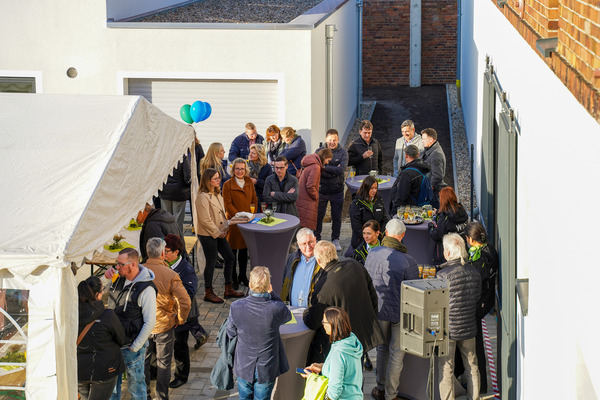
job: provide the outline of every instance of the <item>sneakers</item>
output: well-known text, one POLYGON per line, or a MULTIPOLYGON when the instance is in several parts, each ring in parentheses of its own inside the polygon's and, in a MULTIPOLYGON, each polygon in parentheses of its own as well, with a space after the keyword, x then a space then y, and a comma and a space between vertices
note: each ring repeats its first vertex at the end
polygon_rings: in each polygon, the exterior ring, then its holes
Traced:
POLYGON ((332 242, 334 245, 336 249, 336 251, 341 252, 342 250, 342 248, 340 244, 339 245, 339 240, 337 239, 333 240, 332 242))
POLYGON ((374 400, 385 400, 385 391, 376 387, 374 387, 371 394, 374 400))
POLYGON ((203 334, 200 338, 196 339, 196 344, 194 345, 194 349, 196 350, 202 346, 207 342, 208 338, 208 332, 207 334, 203 334))

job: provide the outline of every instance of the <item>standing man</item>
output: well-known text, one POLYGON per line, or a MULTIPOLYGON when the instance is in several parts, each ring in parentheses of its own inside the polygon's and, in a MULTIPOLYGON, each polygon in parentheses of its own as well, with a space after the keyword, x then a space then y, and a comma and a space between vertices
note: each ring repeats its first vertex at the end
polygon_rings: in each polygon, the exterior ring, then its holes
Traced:
POLYGON ((378 317, 383 333, 384 343, 377 347, 377 359, 376 376, 377 386, 372 389, 372 396, 377 400, 392 400, 396 398, 405 353, 400 346, 401 329, 400 316, 401 285, 404 280, 418 279, 419 275, 416 261, 407 252, 407 248, 401 243, 406 231, 404 223, 397 219, 391 219, 386 226, 386 234, 380 246, 372 248, 365 261, 365 267, 371 277, 378 296, 378 317))
MULTIPOLYGON (((153 272, 139 263, 140 254, 134 248, 125 248, 119 252, 116 262, 116 270, 120 276, 112 284, 109 290, 108 307, 114 310, 124 328, 127 338, 127 344, 121 350, 125 362, 128 379, 128 390, 133 400, 147 400, 147 390, 144 371, 144 359, 149 337, 156 323, 156 301, 157 289, 153 282, 155 277, 153 272)), ((121 396, 122 375, 120 375, 110 400, 119 400, 121 396)), ((110 280, 116 271, 110 267, 104 275, 110 280)))
POLYGON ((249 155, 250 150, 250 146, 254 144, 263 144, 264 140, 263 136, 257 134, 256 126, 252 122, 248 122, 245 126, 245 132, 236 137, 231 144, 228 158, 231 163, 237 158, 241 158, 247 160, 249 155))
POLYGON ((381 174, 383 171, 383 153, 380 145, 378 141, 372 137, 373 126, 371 122, 366 120, 363 120, 360 125, 360 129, 359 131, 360 137, 353 141, 348 149, 348 165, 356 167, 356 175, 368 175, 371 170, 376 170, 381 174))
POLYGON ((317 240, 321 240, 322 222, 329 202, 331 205, 332 230, 331 239, 338 252, 342 250, 339 241, 341 229, 341 218, 344 199, 344 177, 346 168, 348 164, 348 151, 339 145, 339 138, 338 131, 334 129, 329 129, 326 134, 326 146, 332 151, 333 157, 327 165, 325 165, 321 175, 319 194, 318 213, 317 224, 315 233, 317 240))
POLYGON ((277 203, 276 212, 291 214, 297 217, 299 216, 296 204, 299 195, 297 178, 288 172, 288 162, 286 158, 282 156, 278 156, 274 162, 275 173, 266 178, 263 190, 263 201, 269 204, 277 203))
POLYGON ((410 144, 417 146, 420 155, 424 150, 424 145, 421 136, 415 132, 414 122, 411 120, 405 120, 401 125, 402 137, 398 138, 396 142, 393 160, 393 176, 397 177, 401 167, 407 163, 404 150, 410 144))
POLYGON ((318 265, 322 266, 324 272, 316 283, 311 299, 310 307, 304 312, 303 319, 307 327, 316 331, 315 336, 311 345, 308 358, 309 364, 313 362, 323 362, 327 356, 330 348, 329 338, 322 325, 323 315, 326 308, 332 306, 340 307, 348 313, 353 333, 357 336, 363 347, 364 353, 383 342, 382 333, 377 318, 378 299, 371 278, 364 267, 358 262, 352 259, 338 260, 338 255, 334 245, 330 242, 322 240, 318 242, 314 249, 314 254, 318 265))
POLYGON ((310 305, 309 301, 312 295, 316 281, 319 279, 323 271, 317 263, 314 254, 314 249, 318 241, 310 228, 301 228, 296 235, 298 247, 299 248, 288 256, 284 269, 281 296, 282 300, 289 301, 292 306, 308 307, 310 305))
POLYGON ((467 399, 478 399, 480 391, 480 378, 476 350, 476 341, 477 325, 479 321, 476 317, 481 291, 481 276, 476 267, 469 262, 464 240, 456 233, 449 233, 443 237, 444 256, 447 262, 439 266, 440 270, 437 274, 437 278, 447 280, 449 292, 449 316, 448 327, 450 340, 447 355, 438 358, 439 378, 440 376, 439 390, 441 399, 454 400, 454 377, 453 373, 456 348, 460 349, 467 379, 467 399))
POLYGON ((190 310, 191 302, 178 274, 169 268, 165 263, 165 243, 163 239, 155 237, 148 240, 147 247, 148 259, 145 266, 154 273, 154 283, 158 292, 156 299, 157 306, 156 315, 156 324, 149 337, 149 345, 145 357, 145 372, 147 391, 150 392, 151 364, 154 360, 156 367, 156 392, 158 399, 167 400, 171 375, 171 364, 173 353, 175 327, 184 323, 190 310))
POLYGON ((429 165, 425 163, 418 157, 419 151, 415 145, 410 145, 405 147, 405 156, 407 164, 401 167, 401 171, 394 183, 391 194, 392 207, 390 211, 390 215, 395 214, 399 206, 410 205, 419 205, 418 199, 421 193, 421 184, 423 180, 427 178, 430 171, 429 165))
POLYGON ((426 128, 421 133, 423 142, 425 149, 422 155, 422 160, 431 166, 431 182, 434 196, 431 204, 435 209, 439 208, 439 191, 448 185, 444 182, 444 178, 446 170, 446 158, 443 150, 437 139, 437 132, 432 128, 426 128))

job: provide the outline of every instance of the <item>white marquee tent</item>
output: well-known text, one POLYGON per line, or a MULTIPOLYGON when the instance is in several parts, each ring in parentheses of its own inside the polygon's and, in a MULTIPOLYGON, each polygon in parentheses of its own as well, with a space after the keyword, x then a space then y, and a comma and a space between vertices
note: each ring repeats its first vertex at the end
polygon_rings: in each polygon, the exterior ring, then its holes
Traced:
POLYGON ((76 375, 77 297, 75 279, 70 266, 73 261, 78 267, 83 259, 99 249, 135 215, 161 186, 194 139, 194 129, 166 115, 142 97, 32 94, 0 94, 0 288, 28 290, 28 318, 26 351, 26 394, 29 399, 76 399, 76 375))

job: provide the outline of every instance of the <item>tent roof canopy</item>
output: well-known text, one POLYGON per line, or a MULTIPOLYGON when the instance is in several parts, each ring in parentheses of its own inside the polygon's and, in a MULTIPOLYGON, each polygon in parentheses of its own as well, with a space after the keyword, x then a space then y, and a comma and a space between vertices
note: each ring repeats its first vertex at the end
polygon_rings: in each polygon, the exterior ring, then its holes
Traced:
POLYGON ((0 231, 0 268, 30 267, 35 259, 38 264, 55 262, 59 260, 78 262, 108 241, 157 191, 194 140, 194 129, 165 114, 142 97, 135 96, 52 95, 48 94, 0 94, 0 175, 3 189, 0 193, 0 219, 3 225, 0 231))

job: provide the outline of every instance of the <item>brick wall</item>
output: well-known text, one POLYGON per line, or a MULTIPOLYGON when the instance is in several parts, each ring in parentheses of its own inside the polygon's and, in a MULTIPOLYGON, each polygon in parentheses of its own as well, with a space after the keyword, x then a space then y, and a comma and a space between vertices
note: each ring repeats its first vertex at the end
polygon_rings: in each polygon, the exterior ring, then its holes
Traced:
MULTIPOLYGON (((363 86, 408 85, 410 68, 410 0, 365 0, 363 11, 363 86)), ((421 84, 441 84, 455 81, 456 74, 457 24, 457 0, 422 0, 422 12, 421 84)))
POLYGON ((558 50, 548 58, 542 58, 576 98, 599 123, 600 121, 600 3, 596 0, 510 0, 506 6, 501 9, 506 17, 529 44, 537 53, 536 40, 540 38, 558 37, 558 50))

